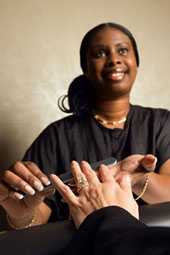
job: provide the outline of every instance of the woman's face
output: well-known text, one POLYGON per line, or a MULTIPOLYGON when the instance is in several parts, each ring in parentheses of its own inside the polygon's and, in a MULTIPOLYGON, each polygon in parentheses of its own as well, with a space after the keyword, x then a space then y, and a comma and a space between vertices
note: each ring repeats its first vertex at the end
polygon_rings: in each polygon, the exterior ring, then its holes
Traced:
POLYGON ((129 95, 132 85, 136 77, 137 69, 136 59, 134 52, 133 47, 129 38, 124 33, 119 30, 112 28, 105 28, 97 33, 92 40, 89 48, 87 52, 87 70, 85 74, 95 87, 97 95, 101 97, 111 98, 129 95))

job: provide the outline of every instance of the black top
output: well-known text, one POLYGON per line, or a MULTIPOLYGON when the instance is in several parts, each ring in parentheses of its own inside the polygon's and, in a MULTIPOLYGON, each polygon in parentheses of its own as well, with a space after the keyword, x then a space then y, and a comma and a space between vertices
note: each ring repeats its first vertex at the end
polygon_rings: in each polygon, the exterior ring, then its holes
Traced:
MULTIPOLYGON (((162 109, 157 109, 131 105, 130 109, 124 129, 109 129, 104 127, 94 119, 92 115, 87 115, 80 117, 73 115, 66 117, 51 124, 45 129, 33 143, 24 156, 24 160, 30 160, 36 163, 46 174, 52 173, 59 174, 70 170, 70 161, 75 160, 79 162, 82 160, 86 160, 91 163, 105 159, 109 157, 114 157, 120 160, 132 154, 154 154, 158 159, 157 167, 155 171, 158 172, 160 167, 166 160, 170 158, 170 111, 162 109)), ((54 210, 59 212, 57 207, 56 209, 56 200, 58 195, 56 195, 52 198, 54 210)))
POLYGON ((169 243, 170 239, 170 228, 152 227, 148 227, 146 226, 135 218, 125 210, 121 208, 114 206, 110 206, 97 210, 88 216, 82 224, 74 237, 70 243, 62 254, 79 255, 77 254, 86 255, 106 255, 104 254, 113 255, 120 255, 124 254, 129 255, 149 255, 153 254, 166 255, 170 254, 170 247, 169 243))

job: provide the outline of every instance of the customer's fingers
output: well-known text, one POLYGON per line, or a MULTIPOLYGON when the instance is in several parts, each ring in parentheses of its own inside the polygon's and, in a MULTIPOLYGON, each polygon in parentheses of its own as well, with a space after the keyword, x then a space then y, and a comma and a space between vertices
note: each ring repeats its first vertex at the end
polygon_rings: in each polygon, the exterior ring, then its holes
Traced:
POLYGON ((99 184, 99 180, 95 171, 93 170, 92 169, 89 163, 85 161, 82 161, 80 165, 81 165, 81 169, 85 176, 89 184, 97 185, 99 184))
POLYGON ((70 186, 65 185, 60 179, 59 177, 53 174, 51 174, 50 177, 51 181, 60 194, 63 198, 68 204, 75 204, 73 205, 77 204, 77 197, 72 191, 69 187, 70 186))
POLYGON ((126 194, 132 195, 131 180, 130 176, 127 174, 123 173, 120 178, 119 181, 120 188, 124 191, 128 193, 126 194))
POLYGON ((109 169, 106 165, 102 164, 99 168, 99 178, 101 182, 110 182, 110 181, 114 182, 113 174, 112 173, 112 169, 109 169))
POLYGON ((82 171, 80 167, 80 166, 77 161, 72 161, 71 164, 71 169, 73 176, 76 186, 77 186, 81 183, 79 182, 86 182, 87 184, 87 180, 86 177, 82 171))

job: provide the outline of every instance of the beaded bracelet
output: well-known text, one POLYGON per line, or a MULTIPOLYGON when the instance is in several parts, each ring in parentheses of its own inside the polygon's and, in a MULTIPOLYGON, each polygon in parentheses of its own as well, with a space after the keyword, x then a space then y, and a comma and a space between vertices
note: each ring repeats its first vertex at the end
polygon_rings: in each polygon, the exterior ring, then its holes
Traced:
POLYGON ((8 223, 11 228, 16 230, 25 229, 31 227, 35 222, 35 216, 34 214, 29 224, 22 226, 19 227, 15 226, 15 225, 11 220, 8 214, 6 214, 6 218, 8 223))
POLYGON ((139 195, 139 196, 136 197, 138 198, 135 198, 136 201, 140 199, 144 194, 145 193, 148 186, 149 180, 149 175, 146 175, 146 180, 142 191, 139 195))

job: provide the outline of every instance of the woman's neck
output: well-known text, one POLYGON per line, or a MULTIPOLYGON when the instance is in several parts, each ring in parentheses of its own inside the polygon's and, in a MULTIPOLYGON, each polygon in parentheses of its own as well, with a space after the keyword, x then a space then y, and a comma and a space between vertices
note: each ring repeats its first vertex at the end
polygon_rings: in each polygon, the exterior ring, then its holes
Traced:
POLYGON ((114 101, 108 100, 104 100, 97 102, 96 102, 94 110, 94 114, 96 114, 105 119, 105 120, 112 121, 118 121, 127 116, 130 107, 129 98, 125 99, 113 100, 114 101))

